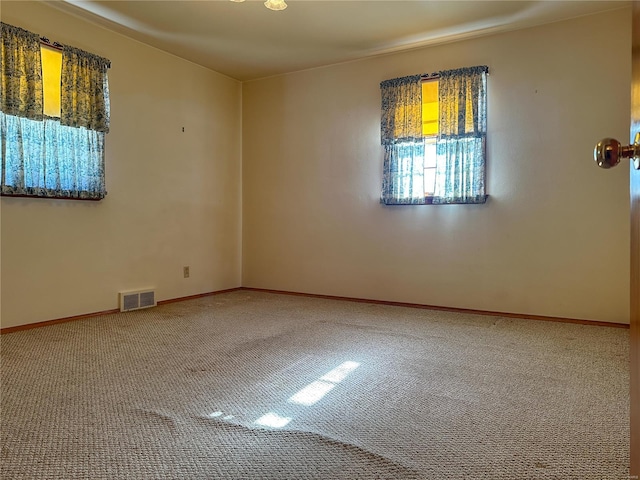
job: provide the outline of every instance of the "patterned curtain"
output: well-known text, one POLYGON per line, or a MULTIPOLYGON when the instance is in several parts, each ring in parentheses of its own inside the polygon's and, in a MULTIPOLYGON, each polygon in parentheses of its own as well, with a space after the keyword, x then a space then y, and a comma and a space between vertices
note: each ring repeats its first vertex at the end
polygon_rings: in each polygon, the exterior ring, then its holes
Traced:
POLYGON ((88 129, 107 133, 109 131, 110 111, 107 71, 110 66, 109 60, 66 45, 63 47, 61 92, 61 124, 74 127, 84 127, 88 129))
POLYGON ((22 195, 53 198, 102 199, 106 195, 105 182, 105 135, 109 128, 109 96, 106 72, 109 61, 76 49, 64 46, 63 61, 61 111, 66 123, 58 119, 43 116, 43 92, 39 36, 2 23, 2 95, 0 118, 0 163, 2 167, 0 191, 3 195, 22 195))
POLYGON ((488 69, 485 65, 440 72, 439 89, 440 112, 439 119, 439 133, 436 144, 437 153, 436 180, 433 203, 438 204, 467 203, 485 203, 487 197, 485 193, 486 121, 486 77, 488 69))
POLYGON ((424 192, 424 140, 422 136, 422 88, 420 75, 415 75, 383 81, 380 85, 382 100, 381 142, 384 148, 383 185, 381 203, 392 205, 397 204, 420 204, 425 203, 424 192))
POLYGON ((40 51, 40 40, 38 35, 14 26, 0 22, 0 28, 2 40, 0 58, 2 62, 0 76, 0 110, 8 114, 27 118, 40 121, 43 117, 43 93, 40 51))

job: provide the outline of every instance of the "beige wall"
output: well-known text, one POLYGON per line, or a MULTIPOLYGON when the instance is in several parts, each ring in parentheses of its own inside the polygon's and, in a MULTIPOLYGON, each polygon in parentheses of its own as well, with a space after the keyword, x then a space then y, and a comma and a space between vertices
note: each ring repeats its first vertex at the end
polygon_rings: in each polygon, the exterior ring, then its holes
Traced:
POLYGON ((156 287, 159 300, 185 296, 240 286, 241 278, 241 84, 216 73, 43 5, 24 2, 2 2, 2 21, 22 27, 63 43, 67 43, 110 59, 111 131, 107 136, 106 163, 107 198, 99 202, 1 198, 2 328, 11 326, 117 308, 118 290, 156 287), (190 279, 184 279, 181 268, 187 264, 191 269, 190 279))
POLYGON ((591 160, 594 143, 605 135, 628 141, 630 84, 630 16, 627 9, 555 24, 245 83, 243 90, 243 286, 477 309, 629 323, 629 239, 628 168, 600 171, 591 160), (398 76, 480 64, 489 65, 488 204, 479 206, 432 206, 386 207, 379 204, 383 152, 379 144, 380 81, 398 76))
POLYGON ((2 2, 2 20, 111 59, 112 130, 107 137, 107 198, 100 203, 4 198, 0 203, 2 328, 116 308, 118 290, 155 286, 162 300, 244 285, 266 288, 477 309, 622 322, 628 322, 628 169, 601 171, 590 160, 594 142, 606 135, 628 140, 631 24, 625 10, 499 35, 406 52, 242 84, 41 4, 2 2), (380 103, 379 82, 392 77, 478 64, 490 65, 489 87, 488 204, 481 206, 384 207, 378 204, 382 162, 379 134, 380 103), (613 66, 617 75, 601 75, 603 65, 613 66), (182 266, 191 266, 191 279, 182 279, 182 266))

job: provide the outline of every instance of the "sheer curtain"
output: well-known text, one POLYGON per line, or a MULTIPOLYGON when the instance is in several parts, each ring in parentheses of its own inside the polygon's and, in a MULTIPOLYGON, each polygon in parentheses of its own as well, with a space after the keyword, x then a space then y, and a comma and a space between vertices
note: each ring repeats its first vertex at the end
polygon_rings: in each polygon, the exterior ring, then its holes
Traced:
POLYGON ((382 102, 381 141, 384 148, 383 183, 381 202, 385 204, 425 204, 424 187, 424 142, 422 134, 422 88, 420 74, 383 81, 380 85, 381 89, 382 102))
POLYGON ((439 125, 439 133, 436 144, 437 157, 436 166, 436 181, 433 200, 433 204, 476 203, 485 203, 487 197, 485 193, 486 124, 486 77, 488 69, 485 65, 440 72, 439 85, 439 102, 440 106, 439 125))
POLYGON ((108 60, 70 47, 64 47, 62 55, 61 104, 61 119, 43 116, 43 93, 39 35, 2 23, 2 56, 0 116, 0 160, 2 171, 0 190, 3 195, 21 195, 58 198, 101 199, 106 195, 104 166, 105 160, 104 140, 109 128, 109 95, 107 79, 108 60))

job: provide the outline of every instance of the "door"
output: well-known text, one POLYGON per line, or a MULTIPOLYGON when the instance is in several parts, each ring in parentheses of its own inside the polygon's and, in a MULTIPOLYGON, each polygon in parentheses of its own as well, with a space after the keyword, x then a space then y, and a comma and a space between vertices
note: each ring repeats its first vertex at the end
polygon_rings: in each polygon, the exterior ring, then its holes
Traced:
POLYGON ((623 158, 630 158, 630 230, 631 234, 630 269, 631 273, 630 282, 630 446, 630 479, 640 480, 640 0, 634 0, 632 4, 632 48, 631 113, 630 146, 624 147, 615 139, 608 138, 601 141, 596 147, 595 158, 600 167, 609 168, 618 165, 623 158))
MULTIPOLYGON (((631 445, 630 458, 631 462, 630 479, 640 479, 640 171, 635 168, 639 162, 631 162, 630 196, 631 200, 631 291, 630 345, 630 365, 631 445)), ((631 143, 634 143, 636 134, 640 132, 640 0, 633 1, 632 28, 632 82, 631 105, 631 143)))

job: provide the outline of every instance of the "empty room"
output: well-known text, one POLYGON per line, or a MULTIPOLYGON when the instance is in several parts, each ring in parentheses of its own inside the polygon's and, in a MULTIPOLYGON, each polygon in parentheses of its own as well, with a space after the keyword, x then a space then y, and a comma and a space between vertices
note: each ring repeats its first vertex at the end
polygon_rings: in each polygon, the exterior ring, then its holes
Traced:
POLYGON ((0 477, 4 479, 532 479, 629 480, 640 475, 640 138, 632 140, 640 128, 639 1, 359 1, 287 0, 141 1, 7 1, 0 6, 2 32, 0 112, 0 315, 0 477))

